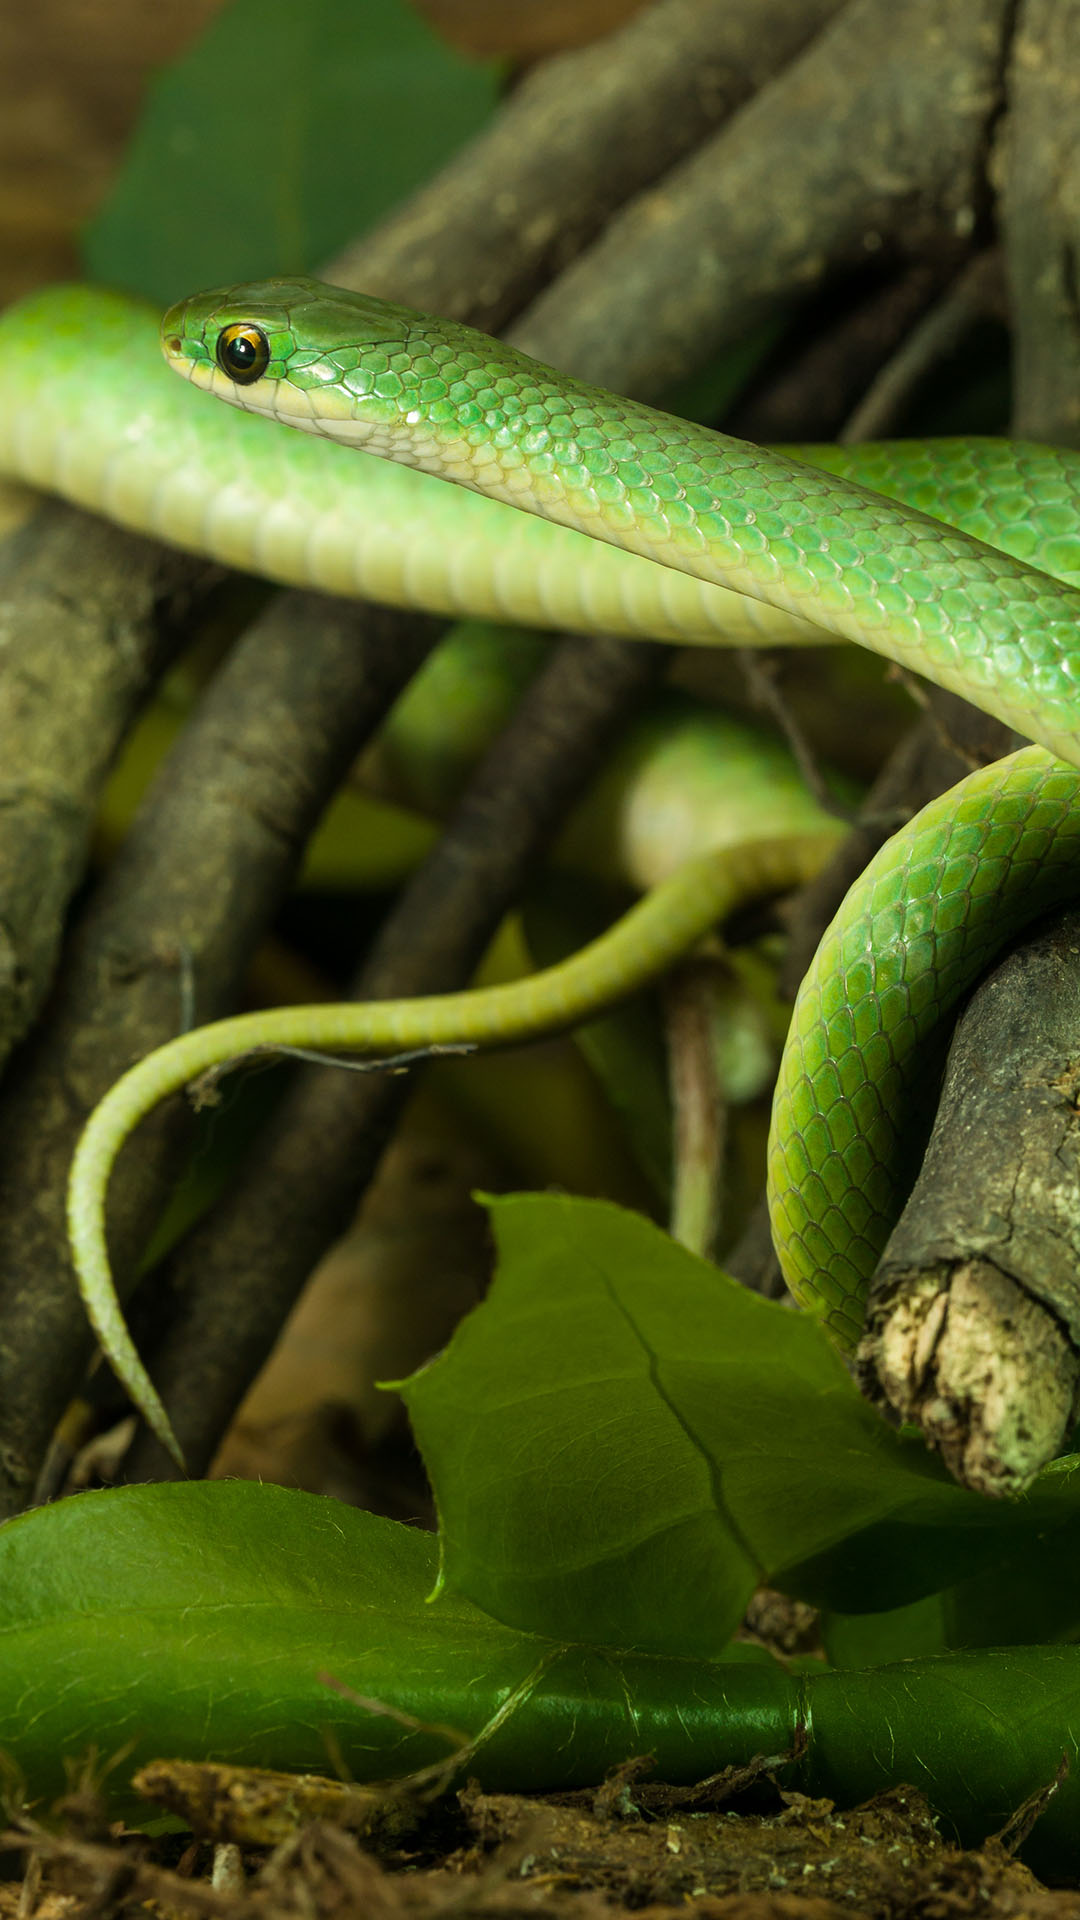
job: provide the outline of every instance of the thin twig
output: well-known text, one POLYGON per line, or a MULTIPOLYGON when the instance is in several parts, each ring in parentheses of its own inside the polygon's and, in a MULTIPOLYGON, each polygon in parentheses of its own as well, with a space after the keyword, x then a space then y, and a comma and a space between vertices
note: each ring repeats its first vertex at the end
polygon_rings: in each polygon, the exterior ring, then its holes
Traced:
POLYGON ((672 1238, 704 1258, 712 1258, 721 1225, 728 1119, 727 1100, 717 1067, 714 1034, 717 1009, 714 962, 690 961, 673 971, 663 991, 673 1129, 672 1154, 672 1198, 669 1228, 672 1238))

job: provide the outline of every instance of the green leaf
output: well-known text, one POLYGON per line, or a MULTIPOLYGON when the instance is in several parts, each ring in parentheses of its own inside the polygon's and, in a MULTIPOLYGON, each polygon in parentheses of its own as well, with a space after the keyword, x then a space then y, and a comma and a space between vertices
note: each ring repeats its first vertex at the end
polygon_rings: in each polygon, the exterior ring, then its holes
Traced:
POLYGON ((1033 1794, 1052 1787, 1061 1760, 1070 1768, 1039 1820, 1022 1854, 1036 1870, 1055 1877, 1075 1874, 1080 1854, 1080 1773, 1077 1766, 1080 1725, 1080 1650, 1070 1647, 1019 1647, 900 1662, 875 1671, 826 1673, 808 1682, 804 1708, 810 1741, 805 1778, 810 1790, 848 1806, 879 1790, 906 1782, 917 1785, 951 1824, 958 1838, 969 1846, 1002 1828, 1033 1794))
POLYGON ((877 1639, 871 1627, 857 1635, 855 1660, 921 1654, 934 1645, 959 1648, 1071 1638, 1080 1628, 1080 1586, 1070 1576, 1080 1553, 1080 1460, 1072 1456, 1050 1463, 1023 1497, 1015 1501, 990 1501, 952 1489, 961 1499, 952 1510, 943 1501, 933 1510, 921 1499, 855 1532, 833 1549, 782 1572, 784 1589, 838 1613, 890 1614, 934 1594, 939 1598, 939 1627, 929 1630, 930 1614, 910 1614, 914 1637, 903 1647, 885 1619, 877 1639))
POLYGON ((360 234, 433 173, 484 122, 495 101, 494 73, 467 61, 435 36, 403 0, 233 0, 153 87, 124 170, 83 240, 89 274, 164 304, 200 287, 313 269, 323 258, 360 234))
MULTIPOLYGON (((950 1655, 864 1672, 789 1672, 757 1648, 733 1647, 721 1663, 621 1655, 594 1644, 566 1645, 502 1628, 459 1597, 427 1602, 437 1551, 433 1538, 313 1496, 239 1482, 135 1487, 79 1496, 32 1512, 0 1528, 0 1744, 35 1797, 63 1789, 65 1764, 94 1754, 115 1812, 147 1818, 126 1782, 150 1757, 207 1758, 293 1770, 337 1771, 338 1757, 357 1780, 388 1778, 456 1754, 460 1774, 504 1790, 592 1785, 628 1757, 653 1754, 656 1777, 678 1784, 761 1755, 784 1756, 804 1730, 806 1755, 784 1775, 788 1784, 850 1804, 883 1787, 914 1779, 965 1840, 980 1840, 1053 1775, 1063 1752, 1075 1762, 1080 1721, 1080 1648, 1052 1647, 950 1655), (450 1726, 476 1743, 463 1752, 439 1730, 450 1726), (352 1700, 324 1682, 325 1673, 355 1692, 352 1700)), ((1033 1858, 1059 1873, 1075 1871, 1080 1847, 1080 1774, 1074 1766, 1034 1833, 1033 1858)))
MULTIPOLYGON (((1051 1471, 1039 1482, 1018 1551, 1011 1538, 1002 1543, 1008 1549, 978 1571, 908 1606, 855 1616, 838 1613, 825 1616, 825 1644, 834 1664, 862 1667, 948 1649, 965 1649, 1076 1639, 1080 1621, 1080 1527, 1076 1522, 1071 1473, 1063 1478, 1051 1471), (1057 1505, 1071 1511, 1066 1525, 1039 1525, 1041 1515, 1051 1520, 1057 1505)), ((945 1573, 939 1560, 938 1578, 945 1573)))
POLYGON ((24 1515, 0 1528, 0 1743, 35 1796, 55 1793, 65 1785, 63 1761, 93 1754, 110 1769, 113 1804, 134 1807, 122 1784, 149 1757, 213 1758, 290 1770, 336 1771, 339 1755, 355 1779, 385 1779, 449 1757, 456 1749, 432 1723, 485 1739, 462 1764, 489 1784, 520 1788, 591 1783, 633 1753, 652 1749, 665 1778, 689 1779, 706 1766, 700 1722, 684 1711, 690 1694, 715 1730, 735 1708, 726 1736, 735 1759, 788 1740, 793 1702, 786 1674, 754 1650, 734 1650, 734 1662, 704 1670, 685 1662, 621 1659, 594 1647, 566 1646, 507 1630, 452 1595, 429 1605, 437 1552, 434 1538, 314 1496, 243 1482, 143 1486, 82 1495, 24 1515), (425 1723, 418 1733, 362 1704, 374 1700, 425 1723), (351 1701, 326 1683, 327 1673, 362 1697, 351 1701))
POLYGON ((891 1661, 941 1653, 949 1648, 944 1594, 932 1593, 905 1606, 879 1612, 850 1615, 827 1613, 821 1617, 822 1638, 828 1659, 833 1666, 843 1668, 877 1667, 891 1661))
POLYGON ((725 1645, 756 1582, 765 1580, 846 1613, 904 1604, 1025 1547, 1052 1518, 1059 1525, 1075 1513, 1080 1485, 1073 1474, 1049 1475, 1023 1506, 992 1503, 957 1487, 922 1446, 897 1436, 865 1405, 816 1322, 752 1295, 639 1217, 602 1202, 521 1194, 492 1203, 500 1267, 489 1297, 459 1328, 448 1349, 402 1389, 434 1485, 442 1532, 441 1580, 500 1620, 531 1631, 662 1653, 710 1655, 725 1645))

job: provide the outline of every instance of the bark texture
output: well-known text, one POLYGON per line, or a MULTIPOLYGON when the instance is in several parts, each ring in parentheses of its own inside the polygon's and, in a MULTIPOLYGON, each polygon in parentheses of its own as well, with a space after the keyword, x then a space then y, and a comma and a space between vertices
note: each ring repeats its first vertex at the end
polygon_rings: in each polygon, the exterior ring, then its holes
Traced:
POLYGON ((871 1291, 858 1368, 865 1390, 899 1420, 916 1421, 959 1479, 985 1493, 1019 1492, 1063 1444, 1076 1414, 1080 1362, 1080 910, 1070 909, 1013 952, 980 984, 954 1034, 934 1131, 916 1185, 882 1258, 871 1291))

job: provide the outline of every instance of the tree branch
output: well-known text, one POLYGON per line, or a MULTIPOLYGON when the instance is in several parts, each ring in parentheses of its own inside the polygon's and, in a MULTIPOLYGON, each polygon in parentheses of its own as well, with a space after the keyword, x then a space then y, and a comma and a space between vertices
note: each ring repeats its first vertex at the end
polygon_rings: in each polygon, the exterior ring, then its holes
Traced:
POLYGON ((1055 916, 980 983, 953 1036, 935 1127, 915 1187, 886 1248, 873 1283, 858 1367, 865 1392, 903 1421, 917 1421, 957 1478, 985 1493, 1018 1493, 1060 1449, 1076 1416, 1080 1378, 1080 909, 1055 916))

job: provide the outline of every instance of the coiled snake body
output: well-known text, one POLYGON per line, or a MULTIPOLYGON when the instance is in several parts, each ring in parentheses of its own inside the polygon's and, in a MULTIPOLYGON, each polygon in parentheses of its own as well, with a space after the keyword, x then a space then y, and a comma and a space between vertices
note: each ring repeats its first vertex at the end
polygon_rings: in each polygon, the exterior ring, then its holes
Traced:
MULTIPOLYGON (((472 330, 302 280, 217 290, 172 308, 161 328, 166 359, 193 383, 241 408, 459 484, 452 490, 233 418, 228 432, 190 395, 183 431, 205 434, 209 450, 198 487, 177 449, 149 475, 139 464, 138 417, 100 458, 92 429, 56 406, 53 429, 14 392, 11 369, 43 315, 84 321, 86 301, 118 357, 136 322, 124 304, 90 291, 44 296, 5 318, 7 373, 0 371, 0 466, 198 549, 304 583, 458 611, 694 641, 849 638, 960 692, 1037 743, 970 777, 925 810, 873 860, 827 933, 797 1001, 776 1094, 768 1160, 773 1233, 790 1286, 845 1345, 859 1332, 862 1296, 896 1211, 899 1155, 922 1042, 1005 938, 1068 888, 1080 842, 1080 459, 1015 443, 956 441, 786 456, 743 444, 573 381, 472 330), (349 466, 371 501, 396 496, 382 539, 339 481, 349 466)), ((599 943, 547 973, 507 988, 367 1007, 291 1009, 222 1021, 165 1045, 123 1077, 91 1116, 72 1168, 69 1221, 82 1292, 105 1350, 160 1436, 176 1451, 166 1417, 127 1335, 109 1273, 102 1221, 108 1173, 124 1137, 157 1100, 214 1064, 265 1045, 382 1052, 448 1040, 502 1041, 566 1024, 657 971, 747 892, 793 884, 821 857, 813 835, 697 862, 654 891, 599 943)))

